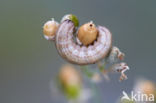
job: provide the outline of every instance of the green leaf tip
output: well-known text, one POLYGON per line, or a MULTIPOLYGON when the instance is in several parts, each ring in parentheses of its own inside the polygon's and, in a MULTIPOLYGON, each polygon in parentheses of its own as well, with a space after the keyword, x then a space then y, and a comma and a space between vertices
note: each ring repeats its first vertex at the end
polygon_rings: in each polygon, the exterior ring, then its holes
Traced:
POLYGON ((74 24, 75 27, 78 27, 79 25, 79 21, 77 17, 75 15, 71 14, 68 14, 64 16, 61 21, 62 22, 65 20, 71 20, 74 24))

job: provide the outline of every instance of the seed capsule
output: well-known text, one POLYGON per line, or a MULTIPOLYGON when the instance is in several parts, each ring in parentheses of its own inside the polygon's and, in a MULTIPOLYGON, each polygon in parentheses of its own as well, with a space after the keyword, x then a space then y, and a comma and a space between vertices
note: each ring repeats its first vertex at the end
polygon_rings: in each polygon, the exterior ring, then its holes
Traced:
POLYGON ((146 94, 147 94, 149 97, 151 93, 152 94, 156 95, 155 93, 156 89, 156 86, 154 82, 149 80, 147 80, 141 79, 143 80, 138 80, 138 82, 137 82, 135 87, 136 91, 140 91, 141 93, 146 94))
POLYGON ((146 95, 150 96, 150 94, 154 94, 156 89, 155 86, 155 84, 150 81, 146 81, 144 84, 144 86, 143 84, 141 88, 143 92, 143 93, 148 94, 146 95))
POLYGON ((81 80, 79 72, 72 66, 70 65, 64 65, 61 69, 59 76, 60 80, 62 81, 63 85, 67 86, 72 85, 80 85, 81 84, 81 80))
POLYGON ((70 65, 66 65, 62 67, 60 72, 59 77, 61 83, 64 91, 68 98, 72 98, 73 99, 78 98, 79 94, 80 94, 81 86, 81 78, 78 71, 73 67, 70 65))
POLYGON ((43 31, 45 39, 50 40, 54 40, 56 33, 57 30, 59 25, 58 22, 56 22, 52 17, 52 20, 46 22, 43 27, 43 31))
POLYGON ((86 46, 92 43, 96 40, 98 33, 98 31, 95 25, 95 23, 94 25, 92 21, 90 22, 85 24, 80 27, 78 31, 78 38, 82 43, 82 44, 86 46))

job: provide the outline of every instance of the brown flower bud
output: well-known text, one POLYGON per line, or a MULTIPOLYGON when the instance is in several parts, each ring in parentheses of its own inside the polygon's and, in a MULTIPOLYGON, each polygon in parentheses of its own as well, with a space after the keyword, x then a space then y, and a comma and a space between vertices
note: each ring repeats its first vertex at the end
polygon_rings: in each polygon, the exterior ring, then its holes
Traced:
POLYGON ((53 18, 52 20, 48 21, 44 24, 43 29, 44 37, 48 40, 54 40, 54 38, 56 34, 57 28, 58 30, 58 24, 59 26, 58 22, 56 22, 53 18))
POLYGON ((153 83, 150 81, 145 81, 141 86, 140 84, 140 89, 141 89, 143 93, 147 94, 149 97, 150 94, 154 94, 154 93, 156 89, 154 83, 153 83))
POLYGON ((81 84, 81 80, 79 72, 72 66, 70 65, 65 65, 63 66, 62 66, 59 76, 60 79, 64 86, 79 85, 81 84))
POLYGON ((94 25, 92 21, 90 22, 85 24, 80 27, 78 31, 78 39, 81 41, 79 42, 83 42, 81 43, 86 46, 92 43, 96 40, 98 33, 98 31, 95 25, 95 23, 94 25))

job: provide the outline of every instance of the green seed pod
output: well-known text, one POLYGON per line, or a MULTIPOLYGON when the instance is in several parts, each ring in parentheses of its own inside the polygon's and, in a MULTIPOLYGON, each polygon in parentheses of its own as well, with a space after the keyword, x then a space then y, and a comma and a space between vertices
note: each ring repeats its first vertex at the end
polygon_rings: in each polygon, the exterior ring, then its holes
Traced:
POLYGON ((74 23, 75 27, 78 27, 79 25, 79 21, 77 17, 75 15, 71 14, 68 14, 64 16, 61 21, 62 22, 66 20, 70 20, 74 23))
POLYGON ((79 96, 80 92, 80 88, 81 89, 79 86, 75 85, 70 85, 66 87, 65 86, 64 90, 66 94, 67 98, 71 99, 75 99, 79 96))

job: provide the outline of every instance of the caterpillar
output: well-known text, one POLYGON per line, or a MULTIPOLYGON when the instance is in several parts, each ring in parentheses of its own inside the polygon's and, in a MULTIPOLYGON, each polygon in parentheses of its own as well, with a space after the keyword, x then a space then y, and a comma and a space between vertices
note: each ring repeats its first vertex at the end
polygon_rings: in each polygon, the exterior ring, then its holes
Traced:
POLYGON ((68 61, 74 64, 82 65, 93 64, 103 59, 108 55, 110 50, 112 46, 112 35, 109 30, 105 27, 101 26, 97 26, 98 34, 97 40, 95 40, 93 44, 88 46, 82 46, 76 43, 73 38, 74 38, 73 34, 76 29, 74 24, 71 20, 67 19, 68 20, 65 20, 60 24, 58 29, 56 33, 55 42, 56 47, 58 52, 61 56, 62 57, 68 61))

